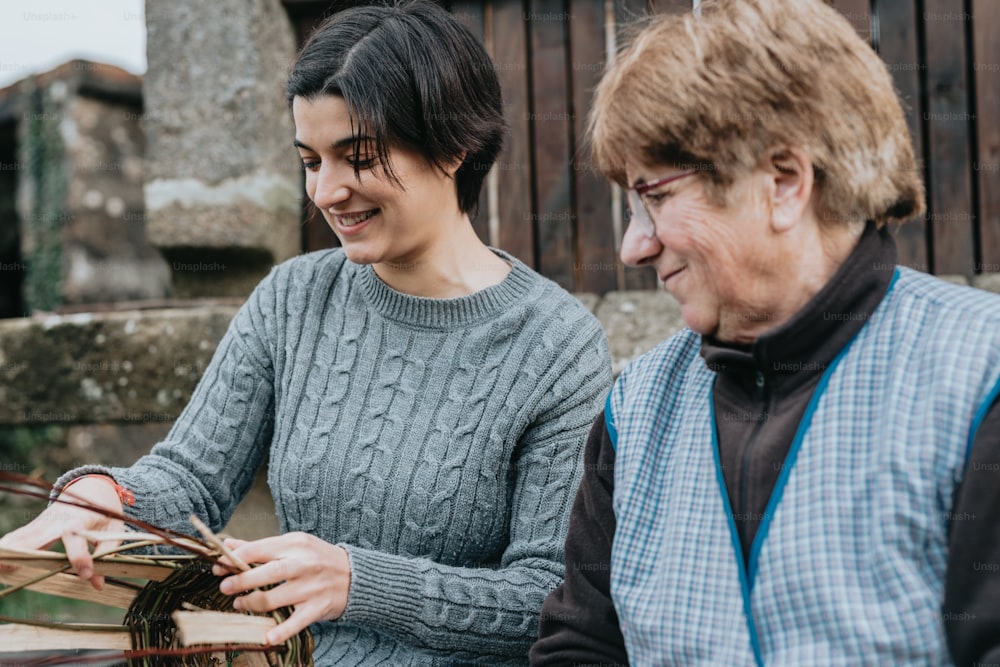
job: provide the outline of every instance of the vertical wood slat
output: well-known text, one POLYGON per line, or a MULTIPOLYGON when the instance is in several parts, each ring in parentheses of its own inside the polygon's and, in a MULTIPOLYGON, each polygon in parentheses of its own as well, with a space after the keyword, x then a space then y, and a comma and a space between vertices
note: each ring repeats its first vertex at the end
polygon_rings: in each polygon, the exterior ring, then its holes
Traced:
MULTIPOLYGON (((880 31, 879 51, 890 72, 896 89, 900 95, 921 178, 923 179, 924 151, 922 129, 922 104, 920 86, 921 72, 927 70, 921 61, 918 24, 920 18, 916 0, 894 0, 880 3, 878 7, 880 31)), ((925 219, 921 216, 907 222, 899 227, 896 236, 899 263, 924 272, 930 271, 927 250, 927 232, 925 219)))
POLYGON ((530 266, 535 267, 535 246, 530 215, 534 208, 531 193, 530 153, 531 147, 527 114, 530 108, 528 81, 528 49, 526 23, 523 18, 524 8, 522 2, 500 2, 493 5, 492 37, 494 48, 493 57, 503 92, 505 113, 509 127, 509 135, 495 167, 498 171, 499 195, 497 210, 499 221, 499 247, 511 253, 530 266))
POLYGON ((593 92, 605 67, 606 43, 604 25, 604 6, 602 0, 570 0, 570 40, 572 71, 573 134, 575 141, 572 163, 573 186, 577 234, 575 275, 577 291, 603 293, 617 289, 617 256, 611 212, 611 189, 607 180, 596 169, 589 158, 589 145, 585 142, 587 117, 592 104, 593 92))
MULTIPOLYGON (((464 25, 482 42, 486 41, 485 29, 484 0, 454 0, 449 8, 455 17, 464 25)), ((486 180, 485 177, 480 193, 477 210, 474 214, 469 214, 474 229, 481 240, 485 243, 490 243, 489 230, 489 206, 486 180)))
MULTIPOLYGON (((304 176, 300 180, 300 191, 302 195, 301 228, 301 243, 306 252, 340 246, 339 241, 330 227, 319 211, 306 196, 304 189, 304 176)), ((297 43, 301 46, 328 13, 327 8, 320 6, 305 5, 295 7, 294 12, 290 12, 290 17, 296 37, 297 43)), ((292 147, 288 150, 294 151, 292 147)))
POLYGON ((574 290, 574 249, 570 194, 570 137, 573 126, 569 111, 569 95, 567 75, 568 13, 564 0, 529 0, 530 10, 525 16, 531 43, 531 80, 532 110, 529 115, 532 132, 532 168, 536 197, 536 208, 529 216, 534 224, 537 242, 538 270, 566 289, 574 290))
POLYGON ((972 199, 969 101, 967 73, 965 13, 962 0, 925 0, 923 18, 925 22, 927 78, 927 109, 924 116, 928 131, 929 193, 929 223, 933 236, 931 269, 938 274, 973 274, 975 268, 973 240, 974 210, 972 199))
POLYGON ((972 14, 975 18, 973 38, 973 71, 976 94, 977 152, 973 175, 978 180, 980 237, 981 241, 981 263, 976 270, 983 272, 1000 272, 1000 15, 996 11, 996 0, 972 0, 972 14))
MULTIPOLYGON (((826 0, 830 4, 846 17, 855 28, 860 36, 871 45, 872 40, 871 27, 871 4, 870 0, 826 0)), ((892 4, 896 0, 891 0, 888 4, 892 4)))
MULTIPOLYGON (((645 0, 615 0, 615 13, 617 42, 617 51, 621 50, 623 43, 629 36, 629 24, 641 19, 649 14, 650 9, 645 0)), ((648 289, 655 289, 657 285, 657 277, 654 270, 649 267, 636 268, 628 266, 624 271, 624 284, 619 285, 619 289, 637 290, 648 289)))
POLYGON ((627 24, 647 16, 649 12, 649 8, 646 0, 614 0, 615 12, 615 22, 618 38, 618 50, 622 45, 622 41, 625 36, 624 28, 627 24))
POLYGON ((660 13, 671 14, 682 13, 692 9, 692 0, 650 0, 649 9, 650 13, 660 13))
MULTIPOLYGON (((1000 125, 994 122, 1000 102, 1000 20, 992 10, 993 0, 885 0, 879 1, 880 51, 900 92, 918 159, 926 158, 930 213, 927 220, 911 221, 899 228, 900 263, 938 273, 969 273, 1000 270, 1000 125), (968 27, 962 19, 967 6, 976 23, 968 27), (926 240, 931 234, 936 250, 931 258, 926 240), (972 59, 968 61, 966 46, 970 32, 972 59), (925 44, 920 43, 921 26, 925 32, 925 44), (976 232, 982 245, 975 248, 976 232)), ((544 114, 546 91, 537 81, 531 90, 528 84, 541 68, 553 73, 557 67, 534 64, 524 4, 483 0, 453 0, 452 10, 489 44, 501 78, 511 130, 498 167, 499 244, 550 276, 545 264, 553 256, 540 246, 536 252, 531 213, 542 215, 553 210, 544 200, 548 191, 568 191, 553 176, 542 172, 548 164, 541 151, 534 156, 537 173, 532 170, 534 148, 526 113, 544 114), (483 18, 487 1, 496 15, 492 27, 483 18), (532 178, 540 198, 535 209, 532 178)), ((584 140, 586 118, 602 52, 603 4, 592 0, 564 0, 572 10, 568 31, 570 60, 563 62, 565 107, 573 120, 563 145, 569 159, 569 218, 549 232, 537 224, 542 241, 575 239, 568 253, 573 272, 572 288, 601 292, 611 289, 655 287, 655 278, 649 271, 626 271, 624 283, 611 282, 611 264, 618 261, 610 218, 610 190, 603 177, 587 168, 584 140)), ((614 0, 618 35, 626 23, 651 12, 686 10, 689 0, 621 0, 614 0)), ((871 23, 870 0, 829 0, 867 37, 871 23)), ((335 244, 335 238, 318 215, 304 225, 305 246, 312 248, 335 244)), ((479 235, 486 237, 485 193, 480 215, 473 221, 479 235)), ((295 21, 300 40, 307 33, 317 16, 295 21)), ((556 244, 561 269, 565 273, 565 245, 556 244)), ((550 0, 528 0, 536 12, 550 0)), ((536 138, 545 142, 550 133, 536 127, 536 138)))

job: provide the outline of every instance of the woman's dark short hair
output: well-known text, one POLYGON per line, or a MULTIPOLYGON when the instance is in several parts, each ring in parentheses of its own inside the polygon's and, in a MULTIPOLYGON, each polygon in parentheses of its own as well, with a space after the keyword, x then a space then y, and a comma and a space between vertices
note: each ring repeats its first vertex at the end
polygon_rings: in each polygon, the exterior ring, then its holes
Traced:
MULTIPOLYGON (((287 98, 290 105, 295 96, 311 100, 324 95, 336 95, 345 99, 357 135, 366 134, 375 138, 374 150, 388 177, 396 180, 387 157, 390 145, 401 145, 424 156, 429 163, 439 168, 465 157, 455 176, 459 208, 465 213, 475 212, 483 180, 500 152, 505 129, 500 85, 492 62, 479 40, 451 14, 431 2, 420 0, 388 6, 364 6, 347 9, 328 18, 313 32, 302 49, 288 79, 287 98)), ((359 139, 354 148, 356 158, 362 149, 359 139)))

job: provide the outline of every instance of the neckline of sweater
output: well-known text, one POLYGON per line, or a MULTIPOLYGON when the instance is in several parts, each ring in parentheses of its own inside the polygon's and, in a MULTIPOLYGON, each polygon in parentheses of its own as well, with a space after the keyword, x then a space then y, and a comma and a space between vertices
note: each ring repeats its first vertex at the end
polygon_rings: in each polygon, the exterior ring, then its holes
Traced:
POLYGON ((524 299, 536 282, 534 272, 516 258, 501 250, 489 248, 497 255, 511 264, 511 271, 501 282, 465 296, 452 298, 432 298, 409 295, 395 290, 380 279, 371 265, 355 265, 363 295, 368 302, 387 319, 424 328, 449 329, 469 325, 496 317, 513 307, 524 303, 524 299))

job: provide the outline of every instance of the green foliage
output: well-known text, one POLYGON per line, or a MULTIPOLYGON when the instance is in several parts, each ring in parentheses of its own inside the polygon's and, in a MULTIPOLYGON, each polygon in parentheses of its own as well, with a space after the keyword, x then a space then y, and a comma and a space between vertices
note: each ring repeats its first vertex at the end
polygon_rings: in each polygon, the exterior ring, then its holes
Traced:
POLYGON ((66 433, 64 427, 54 424, 39 424, 23 426, 0 426, 0 470, 23 474, 28 474, 45 465, 46 458, 45 454, 53 448, 61 448, 65 446, 66 433))
POLYGON ((66 211, 67 179, 65 164, 65 150, 60 133, 61 111, 59 103, 53 99, 51 88, 33 91, 27 97, 23 151, 32 204, 23 229, 31 241, 25 245, 33 250, 25 258, 27 264, 24 286, 24 303, 31 310, 51 310, 61 303, 60 287, 62 255, 60 242, 62 225, 68 218, 66 211))
MULTIPOLYGON (((55 448, 63 448, 65 444, 65 429, 56 425, 47 424, 27 426, 0 426, 0 470, 16 474, 27 475, 44 469, 48 454, 55 448)), ((45 501, 6 494, 0 494, 0 536, 27 523, 46 507, 45 501)))
POLYGON ((0 615, 21 619, 62 623, 108 623, 121 624, 126 610, 123 610, 87 602, 22 590, 0 598, 0 615))

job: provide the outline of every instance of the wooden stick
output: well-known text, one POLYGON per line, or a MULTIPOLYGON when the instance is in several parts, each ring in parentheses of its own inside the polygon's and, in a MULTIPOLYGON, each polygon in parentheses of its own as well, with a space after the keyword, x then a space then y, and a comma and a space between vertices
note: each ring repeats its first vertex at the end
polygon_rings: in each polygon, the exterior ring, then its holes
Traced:
MULTIPOLYGON (((98 591, 89 583, 72 574, 60 572, 24 587, 28 590, 96 603, 122 609, 129 608, 138 590, 110 582, 105 582, 104 590, 98 591)), ((9 586, 18 586, 43 574, 45 570, 21 567, 13 571, 0 571, 0 583, 9 586)))
POLYGON ((87 626, 88 629, 71 629, 72 625, 66 624, 66 629, 57 629, 18 624, 1 624, 0 629, 0 646, 21 651, 40 651, 86 649, 132 650, 132 641, 128 629, 110 624, 106 629, 97 630, 92 626, 87 626))
POLYGON ((206 524, 195 515, 191 515, 190 521, 195 527, 206 541, 218 549, 243 573, 252 569, 223 544, 222 540, 217 537, 206 524))
POLYGON ((206 644, 224 645, 229 644, 256 645, 268 645, 265 634, 277 624, 274 618, 237 613, 208 611, 182 611, 178 610, 171 615, 177 628, 177 637, 183 646, 206 644))
POLYGON ((85 531, 76 531, 75 534, 85 537, 89 542, 102 542, 106 541, 125 542, 142 542, 160 544, 170 544, 200 553, 207 553, 205 546, 195 540, 174 537, 169 539, 163 536, 145 532, 123 531, 119 532, 107 531, 85 531))
MULTIPOLYGON (((135 558, 116 558, 110 556, 102 559, 99 553, 94 560, 94 572, 101 575, 119 577, 147 579, 161 581, 171 574, 176 569, 169 565, 143 561, 135 558)), ((0 549, 0 563, 21 567, 43 570, 55 570, 70 564, 65 554, 46 551, 0 549)))

